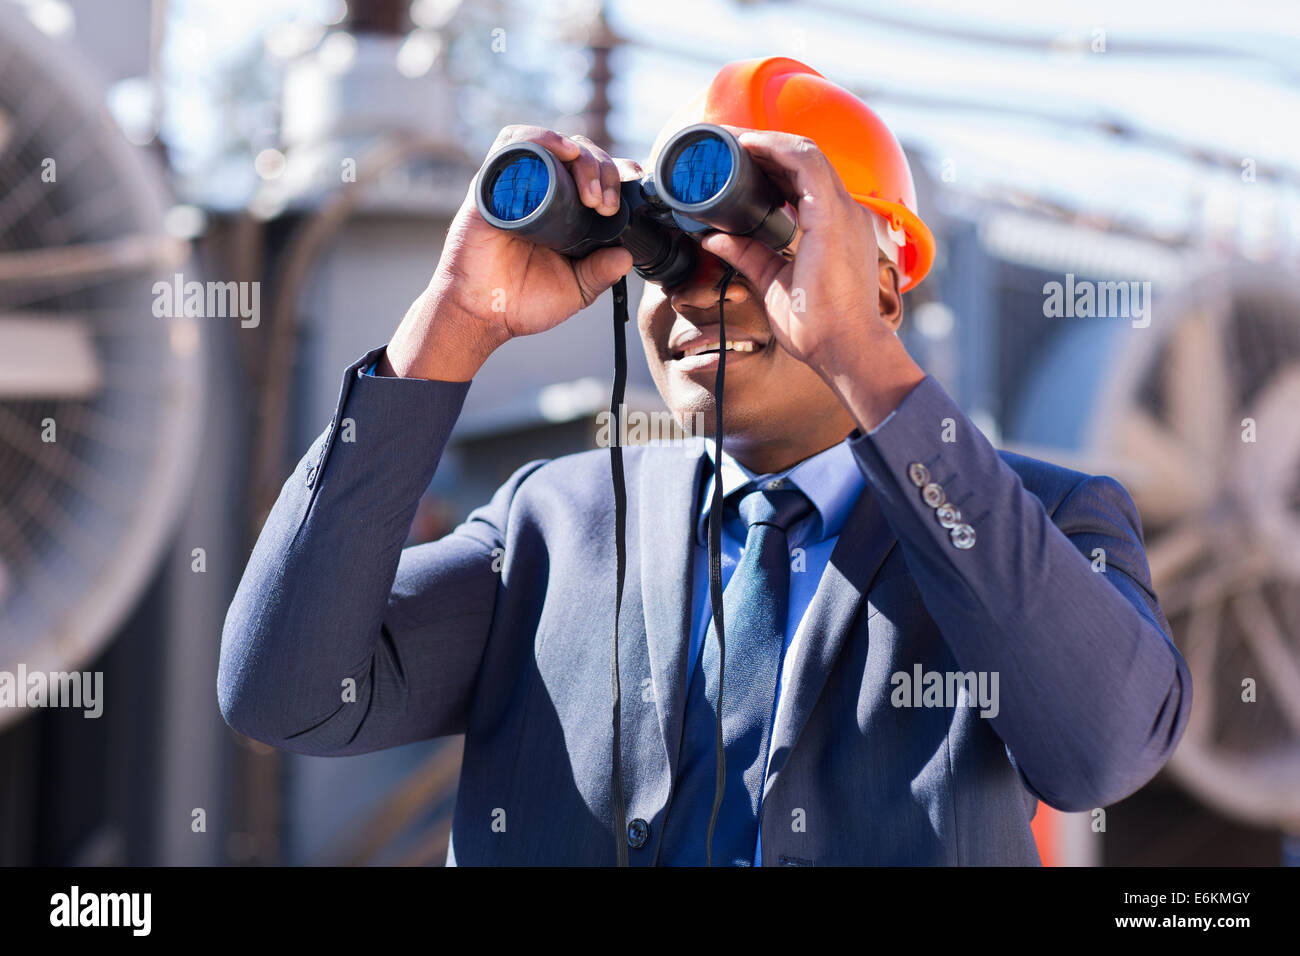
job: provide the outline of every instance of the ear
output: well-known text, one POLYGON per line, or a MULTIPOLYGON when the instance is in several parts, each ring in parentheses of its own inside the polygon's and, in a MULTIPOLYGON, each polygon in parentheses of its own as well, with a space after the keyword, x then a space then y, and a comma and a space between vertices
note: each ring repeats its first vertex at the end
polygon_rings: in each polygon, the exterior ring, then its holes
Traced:
POLYGON ((878 283, 879 291, 878 310, 881 321, 893 332, 897 333, 903 319, 903 302, 900 287, 901 282, 898 267, 882 254, 878 258, 878 283))

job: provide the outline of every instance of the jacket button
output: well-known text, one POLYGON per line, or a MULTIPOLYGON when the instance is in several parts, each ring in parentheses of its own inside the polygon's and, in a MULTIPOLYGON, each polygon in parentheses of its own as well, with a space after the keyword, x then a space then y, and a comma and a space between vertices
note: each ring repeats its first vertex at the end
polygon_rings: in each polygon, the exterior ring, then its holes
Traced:
POLYGON ((649 825, 643 818, 635 818, 628 824, 627 831, 627 837, 629 846, 634 849, 639 849, 645 845, 649 836, 649 825))
POLYGON ((949 533, 954 547, 964 550, 970 549, 974 546, 976 538, 976 533, 971 525, 963 523, 952 528, 949 533))
POLYGON ((930 474, 926 466, 919 462, 914 462, 909 465, 908 472, 909 478, 913 484, 919 488, 925 486, 930 480, 930 474))
POLYGON ((935 514, 940 524, 943 528, 951 530, 961 523, 961 511, 950 503, 944 503, 937 508, 935 514))
POLYGON ((946 494, 942 486, 934 482, 930 482, 923 486, 922 491, 922 498, 926 504, 932 508, 936 509, 947 501, 946 494))

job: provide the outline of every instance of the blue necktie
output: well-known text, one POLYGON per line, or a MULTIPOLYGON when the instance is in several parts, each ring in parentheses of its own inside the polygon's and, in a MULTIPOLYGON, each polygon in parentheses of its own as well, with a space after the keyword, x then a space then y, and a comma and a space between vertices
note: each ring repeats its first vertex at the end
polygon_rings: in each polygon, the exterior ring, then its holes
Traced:
MULTIPOLYGON (((768 491, 765 480, 760 488, 753 481, 739 489, 739 514, 748 527, 744 553, 723 593, 726 638, 725 681, 721 713, 727 784, 713 839, 713 865, 749 865, 753 863, 779 667, 782 658, 789 601, 790 555, 786 531, 814 509, 810 499, 791 485, 768 491)), ((660 860, 669 865, 705 865, 706 836, 715 794, 715 704, 718 698, 719 662, 716 634, 711 624, 701 645, 701 658, 688 689, 677 785, 670 805, 660 860)), ((736 513, 729 495, 728 513, 736 513)))

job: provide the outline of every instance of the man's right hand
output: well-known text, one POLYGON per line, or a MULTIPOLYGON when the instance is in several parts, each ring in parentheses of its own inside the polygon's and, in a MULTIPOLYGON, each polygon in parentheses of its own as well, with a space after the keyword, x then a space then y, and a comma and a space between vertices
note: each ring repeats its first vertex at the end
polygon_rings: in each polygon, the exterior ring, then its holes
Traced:
MULTIPOLYGON (((533 334, 550 329, 588 305, 632 267, 632 256, 624 247, 604 247, 577 261, 487 224, 478 213, 474 195, 477 182, 471 186, 450 227, 442 255, 428 287, 412 305, 389 344, 378 370, 381 374, 445 381, 469 381, 494 349, 515 336, 533 334)), ((502 129, 489 153, 513 142, 533 142, 549 150, 573 176, 580 202, 605 216, 618 211, 620 181, 639 178, 642 169, 633 160, 615 159, 583 136, 566 136, 540 127, 515 125, 502 129)))

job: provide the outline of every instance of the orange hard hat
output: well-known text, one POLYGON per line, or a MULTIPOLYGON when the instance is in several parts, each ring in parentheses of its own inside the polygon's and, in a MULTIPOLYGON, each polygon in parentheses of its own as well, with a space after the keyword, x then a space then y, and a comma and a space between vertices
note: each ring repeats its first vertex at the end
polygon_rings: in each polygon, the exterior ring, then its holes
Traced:
POLYGON ((680 110, 666 124, 653 145, 648 169, 669 136, 688 125, 703 122, 790 133, 811 138, 831 163, 852 198, 884 218, 891 228, 905 236, 899 264, 902 292, 915 287, 930 270, 935 254, 935 238, 918 214, 914 183, 907 159, 896 138, 875 112, 848 91, 799 61, 783 56, 731 62, 718 72, 707 89, 680 110))

